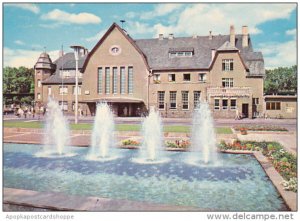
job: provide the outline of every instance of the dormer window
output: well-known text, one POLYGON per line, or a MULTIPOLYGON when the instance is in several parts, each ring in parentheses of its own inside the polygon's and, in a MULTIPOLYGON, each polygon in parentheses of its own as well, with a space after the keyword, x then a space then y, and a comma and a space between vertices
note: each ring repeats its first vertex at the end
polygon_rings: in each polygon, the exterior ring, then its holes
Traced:
POLYGON ((192 48, 170 48, 169 51, 169 58, 180 57, 192 57, 194 53, 194 49, 192 48))

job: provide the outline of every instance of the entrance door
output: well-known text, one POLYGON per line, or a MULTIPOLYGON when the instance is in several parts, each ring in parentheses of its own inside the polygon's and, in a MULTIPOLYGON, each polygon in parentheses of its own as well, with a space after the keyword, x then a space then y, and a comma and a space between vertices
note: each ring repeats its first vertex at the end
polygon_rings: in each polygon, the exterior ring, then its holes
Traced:
POLYGON ((244 118, 248 118, 249 116, 249 104, 242 104, 242 113, 244 118))

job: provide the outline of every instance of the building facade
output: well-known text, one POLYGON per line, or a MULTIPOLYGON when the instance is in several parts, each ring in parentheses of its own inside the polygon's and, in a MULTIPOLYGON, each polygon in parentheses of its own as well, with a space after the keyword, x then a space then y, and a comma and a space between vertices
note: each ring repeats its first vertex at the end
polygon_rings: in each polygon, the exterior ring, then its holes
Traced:
MULTIPOLYGON (((262 53, 253 51, 251 40, 246 25, 242 29, 242 34, 235 34, 234 26, 231 26, 229 35, 212 35, 211 32, 206 36, 176 37, 172 34, 166 37, 162 35, 153 39, 132 39, 127 32, 114 23, 89 53, 85 48, 80 54, 79 63, 79 110, 84 114, 91 115, 95 114, 97 102, 109 102, 116 116, 140 116, 153 106, 160 112, 163 117, 189 117, 201 101, 208 101, 215 118, 234 118, 237 113, 245 117, 252 118, 260 115, 264 112, 263 85, 263 80, 265 73, 262 53)), ((73 53, 63 54, 53 63, 47 54, 42 53, 35 66, 35 102, 46 105, 49 96, 56 99, 65 111, 74 112, 75 88, 75 61, 73 53)))

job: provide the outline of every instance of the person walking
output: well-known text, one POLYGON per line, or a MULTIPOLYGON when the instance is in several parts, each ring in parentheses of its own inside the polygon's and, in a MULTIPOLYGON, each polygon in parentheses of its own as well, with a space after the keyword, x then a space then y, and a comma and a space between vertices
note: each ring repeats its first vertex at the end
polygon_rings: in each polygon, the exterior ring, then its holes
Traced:
POLYGON ((235 120, 240 120, 240 116, 239 111, 237 108, 236 111, 235 120))

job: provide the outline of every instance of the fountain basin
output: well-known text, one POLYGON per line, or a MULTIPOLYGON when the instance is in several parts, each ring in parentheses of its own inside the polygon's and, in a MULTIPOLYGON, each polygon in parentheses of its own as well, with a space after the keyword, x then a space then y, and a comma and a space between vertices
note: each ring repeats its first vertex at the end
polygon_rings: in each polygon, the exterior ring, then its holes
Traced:
POLYGON ((50 192, 61 193, 74 196, 89 196, 110 198, 178 206, 196 207, 208 211, 271 211, 288 210, 282 199, 256 159, 252 155, 236 154, 220 154, 222 165, 209 166, 194 166, 184 162, 192 152, 165 152, 164 154, 170 161, 158 164, 139 164, 131 161, 139 155, 138 150, 117 149, 119 158, 115 160, 101 162, 87 160, 88 148, 72 147, 64 147, 73 151, 77 156, 62 158, 41 158, 34 156, 40 149, 41 145, 17 144, 4 144, 4 187, 30 190, 42 192, 50 192))

